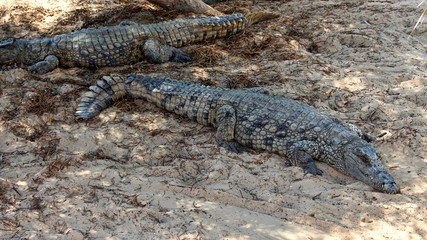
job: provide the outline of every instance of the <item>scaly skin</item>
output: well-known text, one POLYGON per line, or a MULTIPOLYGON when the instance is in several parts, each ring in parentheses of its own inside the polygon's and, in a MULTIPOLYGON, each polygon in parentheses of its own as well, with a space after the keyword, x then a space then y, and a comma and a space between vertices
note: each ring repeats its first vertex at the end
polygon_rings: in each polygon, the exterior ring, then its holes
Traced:
POLYGON ((85 94, 76 111, 76 116, 84 120, 95 116, 114 101, 125 96, 145 99, 164 109, 187 117, 204 125, 211 125, 217 129, 216 136, 217 143, 231 151, 241 152, 241 145, 251 148, 267 150, 287 157, 293 165, 302 167, 306 172, 318 175, 322 173, 315 165, 314 159, 322 161, 342 172, 363 182, 382 192, 394 194, 400 191, 393 178, 383 164, 373 144, 367 141, 374 139, 355 126, 344 123, 333 117, 322 113, 303 103, 283 98, 271 96, 261 89, 237 90, 217 88, 213 88, 171 79, 136 75, 130 75, 125 78, 119 76, 105 77, 94 86, 90 87, 91 91, 85 94))
POLYGON ((29 66, 29 70, 38 73, 44 73, 52 70, 58 66, 69 67, 79 67, 98 68, 106 66, 114 66, 130 64, 138 62, 145 58, 152 63, 161 63, 169 61, 182 62, 191 60, 191 58, 177 48, 198 42, 225 37, 241 32, 253 23, 278 17, 278 14, 266 13, 254 13, 246 16, 238 14, 216 17, 205 17, 181 19, 153 24, 140 25, 133 23, 122 24, 117 26, 105 27, 94 29, 85 29, 73 33, 58 35, 51 38, 23 39, 9 39, 0 42, 0 65, 14 63, 22 63, 29 66))

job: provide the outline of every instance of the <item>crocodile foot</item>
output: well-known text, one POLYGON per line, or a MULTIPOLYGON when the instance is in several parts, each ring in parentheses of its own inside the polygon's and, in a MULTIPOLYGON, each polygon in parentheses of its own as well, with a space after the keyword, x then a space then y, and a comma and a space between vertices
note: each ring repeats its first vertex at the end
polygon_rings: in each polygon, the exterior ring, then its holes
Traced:
POLYGON ((173 48, 171 59, 170 57, 170 61, 175 62, 181 63, 186 62, 188 62, 192 60, 192 58, 187 54, 180 50, 175 48, 174 50, 173 48))
POLYGON ((217 140, 218 145, 225 148, 228 151, 233 153, 237 153, 239 154, 244 152, 244 150, 242 146, 238 143, 234 141, 223 141, 217 140))
POLYGON ((55 69, 59 64, 59 60, 56 56, 52 55, 48 55, 44 60, 36 63, 28 67, 28 69, 30 72, 34 72, 39 74, 43 74, 51 71, 55 69))

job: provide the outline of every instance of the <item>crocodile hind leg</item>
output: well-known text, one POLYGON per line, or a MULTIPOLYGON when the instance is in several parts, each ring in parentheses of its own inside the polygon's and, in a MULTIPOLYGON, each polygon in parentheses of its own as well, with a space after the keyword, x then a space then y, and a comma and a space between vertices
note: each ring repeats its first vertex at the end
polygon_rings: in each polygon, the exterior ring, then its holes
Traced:
POLYGON ((217 110, 217 123, 216 142, 227 150, 231 152, 238 153, 242 153, 243 151, 242 147, 234 140, 234 136, 236 121, 236 115, 235 111, 232 106, 228 105, 224 105, 217 110))
POLYGON ((323 172, 319 169, 317 167, 312 156, 316 154, 317 150, 317 146, 315 143, 308 141, 301 141, 294 144, 290 147, 290 149, 287 154, 289 160, 293 166, 298 166, 302 168, 305 173, 310 173, 314 175, 322 175, 323 172))
POLYGON ((46 73, 51 71, 58 67, 59 63, 59 61, 57 57, 53 55, 49 55, 45 57, 45 59, 32 65, 28 67, 28 69, 30 72, 34 72, 40 74, 46 73))
POLYGON ((186 62, 191 61, 191 57, 186 54, 182 51, 174 47, 168 45, 162 44, 159 41, 150 39, 144 43, 143 50, 145 56, 148 61, 152 63, 164 63, 169 61, 176 62, 186 62))

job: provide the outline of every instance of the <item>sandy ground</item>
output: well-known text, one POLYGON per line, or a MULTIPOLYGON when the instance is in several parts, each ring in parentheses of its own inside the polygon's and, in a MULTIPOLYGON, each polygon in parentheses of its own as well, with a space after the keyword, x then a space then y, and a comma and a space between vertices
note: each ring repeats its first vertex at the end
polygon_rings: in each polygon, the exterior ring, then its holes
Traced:
MULTIPOLYGON (((239 36, 185 48, 194 58, 193 63, 153 65, 143 62, 134 65, 96 70, 78 69, 59 69, 44 75, 29 74, 23 66, 3 67, 0 76, 0 238, 55 239, 386 239, 427 239, 427 233, 427 30, 427 24, 421 25, 413 35, 409 35, 421 12, 418 0, 390 1, 340 0, 342 1, 292 0, 288 1, 237 1, 213 5, 226 13, 238 12, 271 11, 282 14, 278 20, 258 24, 239 36), (325 171, 323 176, 304 175, 300 168, 286 166, 286 160, 272 153, 251 151, 240 155, 229 153, 215 144, 213 130, 161 110, 140 100, 122 100, 91 121, 76 121, 74 112, 81 94, 100 77, 111 73, 143 73, 176 78, 209 85, 237 88, 260 86, 268 88, 273 94, 300 100, 361 127, 372 134, 388 133, 375 143, 392 174, 401 187, 402 194, 389 195, 373 191, 369 186, 339 173, 324 164, 318 166, 325 171)), ((83 28, 117 24, 123 20, 147 23, 191 15, 164 11, 149 4, 130 1, 28 1, 6 1, 0 2, 0 38, 49 36, 83 28)))

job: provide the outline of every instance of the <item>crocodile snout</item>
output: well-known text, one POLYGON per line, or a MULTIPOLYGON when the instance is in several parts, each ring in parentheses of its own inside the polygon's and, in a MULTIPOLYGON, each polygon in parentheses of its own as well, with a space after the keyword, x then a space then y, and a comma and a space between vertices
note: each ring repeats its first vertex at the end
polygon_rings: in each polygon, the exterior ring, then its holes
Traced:
POLYGON ((385 168, 381 167, 381 169, 379 170, 373 171, 373 174, 370 180, 374 188, 382 192, 390 194, 395 194, 400 193, 400 188, 396 183, 391 175, 385 168))
POLYGON ((391 194, 395 194, 400 193, 400 187, 393 181, 388 181, 390 182, 386 182, 382 183, 381 188, 383 192, 391 194))

